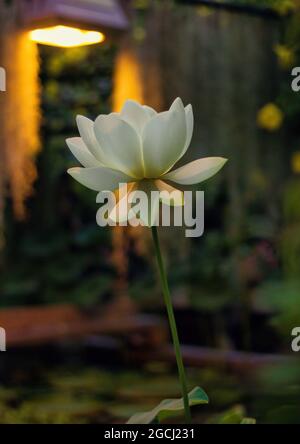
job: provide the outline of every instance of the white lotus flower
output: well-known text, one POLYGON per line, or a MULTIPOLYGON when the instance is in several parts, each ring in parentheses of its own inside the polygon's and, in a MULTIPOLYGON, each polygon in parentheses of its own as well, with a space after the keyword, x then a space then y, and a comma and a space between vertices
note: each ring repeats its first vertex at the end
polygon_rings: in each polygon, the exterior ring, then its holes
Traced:
MULTIPOLYGON (((185 108, 181 99, 177 98, 172 105, 169 111, 158 113, 153 109, 131 100, 126 101, 121 113, 112 113, 108 115, 100 115, 94 122, 83 116, 78 116, 77 121, 80 137, 71 138, 66 141, 69 148, 78 161, 82 164, 83 168, 77 167, 69 169, 68 173, 81 184, 93 190, 100 192, 117 190, 120 183, 129 184, 128 193, 134 190, 142 190, 148 194, 152 191, 160 191, 173 192, 177 189, 179 198, 171 204, 178 205, 183 205, 182 192, 168 183, 179 185, 192 185, 203 181, 215 175, 223 166, 227 160, 221 157, 209 157, 196 160, 172 171, 174 166, 185 154, 191 142, 194 124, 193 112, 191 104, 185 108)), ((149 225, 153 223, 156 215, 152 215, 149 225)), ((119 215, 119 219, 124 219, 128 215, 119 215)), ((171 203, 166 198, 163 203, 171 203)), ((120 206, 118 201, 117 205, 119 212, 120 206)))

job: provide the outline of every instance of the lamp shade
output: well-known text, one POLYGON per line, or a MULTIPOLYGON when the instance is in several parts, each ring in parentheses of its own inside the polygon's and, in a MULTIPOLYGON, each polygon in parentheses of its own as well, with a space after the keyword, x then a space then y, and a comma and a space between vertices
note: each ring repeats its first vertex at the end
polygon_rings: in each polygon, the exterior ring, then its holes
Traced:
POLYGON ((121 3, 117 0, 21 0, 21 4, 20 17, 22 25, 31 29, 44 27, 61 25, 68 26, 73 26, 91 30, 103 30, 106 34, 110 34, 116 31, 123 31, 129 28, 129 20, 121 3))

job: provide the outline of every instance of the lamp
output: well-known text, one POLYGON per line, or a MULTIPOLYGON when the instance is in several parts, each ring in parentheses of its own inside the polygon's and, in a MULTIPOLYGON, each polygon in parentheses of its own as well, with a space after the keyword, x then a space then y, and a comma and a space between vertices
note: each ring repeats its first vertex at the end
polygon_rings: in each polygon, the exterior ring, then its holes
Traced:
POLYGON ((68 26, 57 25, 45 28, 35 29, 30 32, 30 36, 31 40, 36 42, 42 44, 67 48, 70 47, 81 46, 99 43, 103 42, 105 40, 105 36, 102 32, 84 30, 68 26))
POLYGON ((21 5, 20 16, 22 25, 30 30, 30 38, 37 43, 62 47, 70 47, 88 45, 102 42, 108 37, 118 32, 127 30, 129 26, 129 21, 124 8, 119 0, 21 0, 21 5))

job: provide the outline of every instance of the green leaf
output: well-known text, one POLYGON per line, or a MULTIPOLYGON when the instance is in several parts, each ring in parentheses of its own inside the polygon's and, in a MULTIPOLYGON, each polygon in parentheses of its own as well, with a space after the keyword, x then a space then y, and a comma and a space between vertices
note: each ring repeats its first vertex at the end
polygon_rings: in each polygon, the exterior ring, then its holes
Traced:
POLYGON ((244 418, 245 410, 243 406, 238 405, 226 411, 217 417, 217 424, 241 424, 244 418))
POLYGON ((210 424, 256 424, 256 420, 252 418, 246 417, 245 416, 245 408, 241 405, 236 405, 228 410, 214 417, 210 420, 207 422, 210 424))
POLYGON ((253 418, 244 418, 241 422, 240 424, 250 425, 250 424, 254 425, 252 424, 256 424, 256 420, 253 418))
MULTIPOLYGON (((157 421, 161 421, 166 418, 172 416, 173 413, 182 412, 184 409, 183 398, 179 399, 170 399, 164 400, 156 407, 152 411, 142 413, 138 413, 132 416, 126 424, 149 424, 157 421)), ((209 402, 208 397, 204 391, 200 387, 196 387, 188 394, 189 400, 189 405, 192 406, 203 404, 207 404, 209 402)))

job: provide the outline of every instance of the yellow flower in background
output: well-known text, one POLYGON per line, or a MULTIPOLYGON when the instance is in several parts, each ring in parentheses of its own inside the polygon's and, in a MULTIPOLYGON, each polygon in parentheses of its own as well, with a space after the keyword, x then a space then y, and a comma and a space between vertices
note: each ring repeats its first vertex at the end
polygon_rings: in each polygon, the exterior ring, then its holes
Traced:
POLYGON ((288 14, 292 12, 296 9, 297 5, 295 0, 278 0, 274 6, 274 8, 280 15, 284 15, 288 14))
POLYGON ((150 0, 134 0, 133 4, 133 8, 136 9, 147 9, 150 5, 150 0))
POLYGON ((139 42, 143 42, 145 40, 146 36, 146 32, 145 28, 141 26, 138 26, 133 29, 133 37, 135 41, 139 42))
POLYGON ((292 171, 297 174, 300 174, 300 151, 297 151, 293 153, 291 161, 292 171))
POLYGON ((273 132, 279 130, 282 125, 284 117, 283 113, 279 107, 275 104, 273 103, 269 103, 264 106, 264 107, 260 109, 257 115, 257 123, 259 127, 268 131, 273 132))
POLYGON ((294 51, 285 45, 281 45, 279 44, 274 47, 274 51, 277 57, 278 62, 279 66, 283 69, 288 69, 294 65, 295 61, 295 55, 294 51))
POLYGON ((214 14, 214 12, 213 8, 203 5, 202 6, 198 6, 196 9, 197 15, 198 15, 203 18, 208 17, 214 14))

